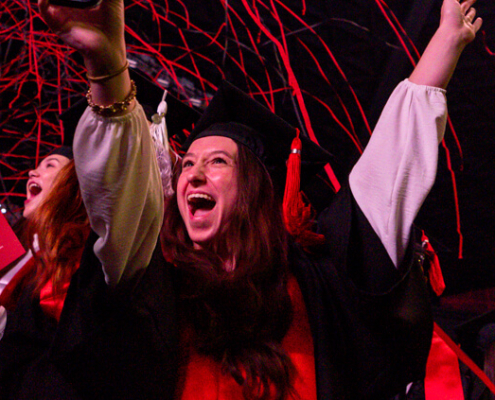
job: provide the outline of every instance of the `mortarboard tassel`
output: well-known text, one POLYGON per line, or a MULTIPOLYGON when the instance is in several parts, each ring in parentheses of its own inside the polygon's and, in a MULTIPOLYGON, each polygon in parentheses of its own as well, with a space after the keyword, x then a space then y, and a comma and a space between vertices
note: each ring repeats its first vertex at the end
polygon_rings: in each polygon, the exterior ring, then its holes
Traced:
POLYGON ((168 110, 168 106, 166 101, 166 97, 168 92, 166 89, 163 94, 162 99, 157 108, 157 113, 152 116, 152 120, 153 124, 152 131, 153 139, 158 142, 163 146, 166 151, 169 151, 168 132, 166 122, 166 115, 168 110))
POLYGON ((445 289, 445 284, 439 261, 438 257, 427 237, 423 230, 422 235, 422 242, 425 255, 429 260, 430 265, 428 273, 430 284, 433 290, 437 296, 441 295, 445 289))
POLYGON ((168 110, 168 106, 166 100, 167 90, 165 90, 160 103, 157 109, 157 113, 152 116, 152 122, 150 129, 155 146, 155 153, 161 177, 164 195, 166 199, 170 198, 174 192, 172 186, 173 167, 170 152, 168 133, 166 122, 166 115, 168 110))
POLYGON ((301 153, 302 145, 299 136, 299 130, 297 130, 297 135, 294 139, 291 146, 291 152, 287 164, 287 176, 283 204, 284 223, 288 231, 298 243, 305 247, 323 243, 325 239, 323 235, 315 233, 311 230, 312 226, 313 212, 310 205, 305 205, 300 189, 301 153))

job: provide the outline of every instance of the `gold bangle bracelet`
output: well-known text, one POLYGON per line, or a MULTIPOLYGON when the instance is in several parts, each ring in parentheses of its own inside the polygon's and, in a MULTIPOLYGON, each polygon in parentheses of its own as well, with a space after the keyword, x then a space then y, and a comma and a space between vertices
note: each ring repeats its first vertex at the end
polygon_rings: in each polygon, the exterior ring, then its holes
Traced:
POLYGON ((99 76, 91 76, 87 73, 86 75, 88 79, 89 80, 93 82, 100 82, 108 80, 121 74, 126 70, 128 69, 129 65, 129 63, 127 59, 126 62, 123 67, 116 71, 110 74, 99 76))
POLYGON ((106 117, 112 116, 127 110, 132 101, 136 98, 137 91, 136 87, 135 82, 131 80, 131 90, 127 97, 122 101, 114 103, 108 106, 98 105, 93 102, 91 88, 88 89, 86 96, 88 103, 89 107, 97 114, 106 117))

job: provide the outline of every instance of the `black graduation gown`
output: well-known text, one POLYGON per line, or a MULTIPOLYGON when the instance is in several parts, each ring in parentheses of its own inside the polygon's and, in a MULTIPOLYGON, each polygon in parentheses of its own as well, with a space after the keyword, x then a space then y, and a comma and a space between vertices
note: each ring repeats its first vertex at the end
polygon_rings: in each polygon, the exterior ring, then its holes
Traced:
POLYGON ((303 293, 313 336, 315 357, 318 399, 364 399, 386 399, 404 390, 409 382, 423 379, 432 336, 433 324, 428 290, 422 268, 422 249, 413 232, 409 248, 402 264, 396 269, 382 243, 353 199, 349 188, 345 187, 339 193, 331 207, 322 212, 318 219, 319 232, 324 234, 327 240, 326 248, 306 254, 295 246, 291 250, 291 266, 303 293))
POLYGON ((44 314, 39 305, 39 298, 32 298, 30 288, 24 290, 14 312, 8 314, 8 321, 4 336, 0 343, 0 399, 32 400, 119 399, 173 399, 177 367, 177 326, 175 312, 175 299, 169 265, 164 261, 159 245, 155 250, 151 263, 143 274, 119 290, 112 290, 106 285, 100 263, 93 252, 93 245, 98 237, 92 231, 86 245, 80 267, 72 278, 58 325, 44 314))
MULTIPOLYGON (((177 377, 177 328, 172 267, 165 262, 157 249, 149 267, 133 288, 115 294, 106 286, 100 264, 91 250, 97 235, 91 234, 81 265, 72 280, 58 327, 42 314, 38 300, 25 293, 14 313, 8 317, 7 331, 0 345, 0 399, 172 399, 175 390, 177 377)), ((432 321, 425 281, 417 255, 412 245, 399 269, 395 268, 380 241, 352 198, 349 188, 343 188, 331 208, 319 215, 319 231, 325 234, 329 245, 307 254, 293 244, 290 250, 291 268, 302 290, 314 339, 318 399, 338 400, 385 399, 398 392, 409 382, 423 378, 432 334, 432 321)))

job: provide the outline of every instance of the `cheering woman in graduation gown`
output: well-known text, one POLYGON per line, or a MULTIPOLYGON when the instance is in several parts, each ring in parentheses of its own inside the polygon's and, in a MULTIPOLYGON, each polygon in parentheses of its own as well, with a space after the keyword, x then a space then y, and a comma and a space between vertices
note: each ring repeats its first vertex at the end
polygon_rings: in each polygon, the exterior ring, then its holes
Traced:
MULTIPOLYGON (((81 188, 92 229, 81 263, 70 284, 62 314, 50 346, 36 360, 18 370, 8 398, 91 398, 340 399, 384 399, 400 391, 407 383, 423 376, 431 334, 431 321, 426 290, 414 250, 411 225, 435 178, 438 144, 444 133, 446 114, 445 89, 464 46, 471 41, 482 24, 471 7, 473 1, 444 0, 441 23, 413 74, 393 92, 365 152, 350 174, 349 184, 317 219, 318 237, 297 229, 289 235, 283 223, 291 219, 281 212, 281 195, 285 184, 277 170, 286 161, 274 160, 274 140, 289 154, 296 131, 246 99, 241 92, 227 84, 222 86, 184 146, 185 154, 175 184, 176 194, 166 209, 162 240, 166 262, 155 248, 164 216, 162 189, 148 126, 140 105, 135 101, 133 85, 126 69, 123 4, 120 0, 105 0, 88 10, 69 9, 40 1, 40 10, 47 23, 66 43, 82 53, 90 81, 89 107, 79 123, 75 143, 75 161, 81 188), (249 119, 238 110, 245 100, 256 117, 249 119), (277 130, 269 137, 257 117, 277 130), (308 237, 313 241, 310 251, 306 251, 308 237)), ((7 346, 28 346, 13 332, 10 343, 0 342, 0 357, 7 346)))
POLYGON ((24 286, 29 285, 40 298, 41 307, 53 318, 58 319, 63 302, 62 300, 71 275, 78 265, 89 230, 89 223, 81 197, 70 146, 62 146, 45 157, 36 168, 30 171, 26 187, 27 194, 20 229, 21 240, 29 250, 19 259, 15 261, 0 278, 0 339, 4 332, 7 318, 7 309, 12 311, 24 286))

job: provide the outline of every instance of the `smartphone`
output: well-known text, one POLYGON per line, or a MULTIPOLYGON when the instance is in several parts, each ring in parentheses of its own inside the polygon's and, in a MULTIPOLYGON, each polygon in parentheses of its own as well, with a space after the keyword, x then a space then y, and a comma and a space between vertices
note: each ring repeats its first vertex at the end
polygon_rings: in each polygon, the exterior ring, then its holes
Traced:
POLYGON ((50 4, 56 5, 75 8, 88 8, 94 6, 100 2, 100 0, 50 0, 50 4))

